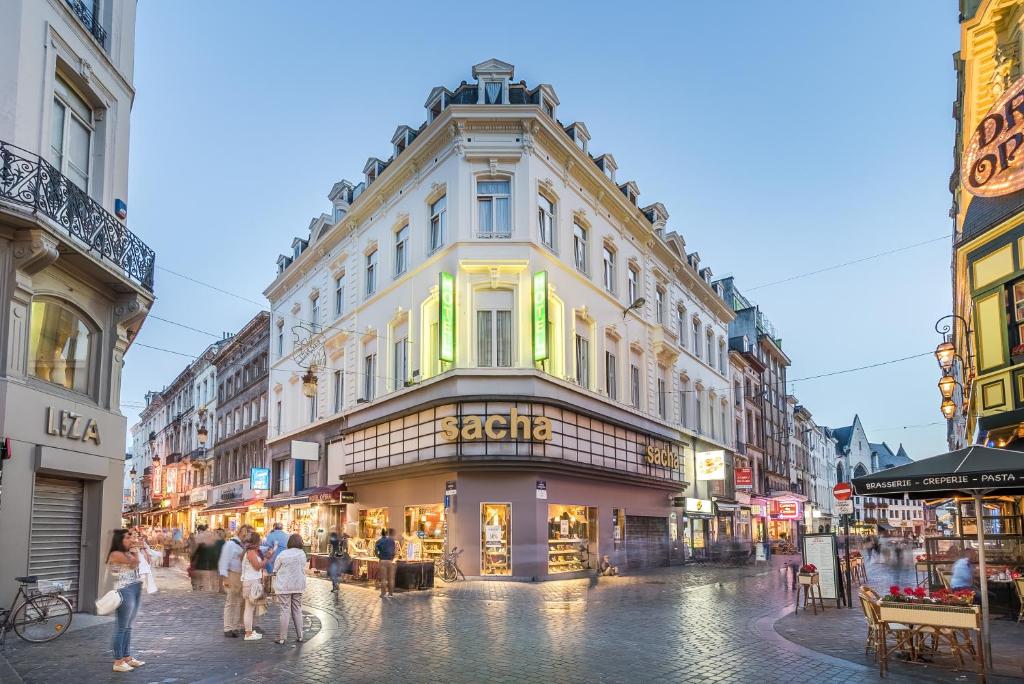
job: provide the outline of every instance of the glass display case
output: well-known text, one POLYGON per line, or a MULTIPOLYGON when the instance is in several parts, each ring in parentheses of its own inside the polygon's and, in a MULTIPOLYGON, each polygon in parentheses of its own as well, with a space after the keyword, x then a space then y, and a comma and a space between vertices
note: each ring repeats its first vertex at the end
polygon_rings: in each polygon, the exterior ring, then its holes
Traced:
POLYGON ((511 556, 511 503, 481 503, 481 575, 502 576, 508 576, 512 575, 511 556))
POLYGON ((374 543, 380 537, 382 529, 387 529, 388 525, 388 508, 372 508, 360 510, 358 516, 358 527, 359 537, 374 543))
POLYGON ((596 553, 596 515, 597 509, 579 505, 549 504, 548 509, 548 573, 553 574, 578 571, 592 568, 596 559, 591 557, 596 553))
POLYGON ((416 539, 421 549, 419 556, 426 560, 434 560, 442 555, 444 547, 444 510, 442 504, 432 504, 428 505, 410 506, 405 507, 405 536, 411 539, 416 539))

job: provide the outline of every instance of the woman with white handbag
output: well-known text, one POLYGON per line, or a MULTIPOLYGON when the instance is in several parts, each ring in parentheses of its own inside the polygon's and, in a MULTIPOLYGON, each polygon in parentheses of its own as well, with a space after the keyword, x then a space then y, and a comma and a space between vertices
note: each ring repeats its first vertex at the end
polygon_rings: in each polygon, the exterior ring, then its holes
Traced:
MULTIPOLYGON (((139 571, 138 539, 129 530, 119 529, 114 531, 110 550, 107 559, 107 567, 114 584, 114 591, 119 599, 116 609, 116 628, 114 632, 112 644, 114 660, 113 672, 129 672, 146 664, 130 655, 132 626, 138 612, 141 594, 142 583, 139 571)), ((108 600, 109 594, 98 601, 97 610, 101 609, 100 602, 108 600)))
POLYGON ((243 621, 245 635, 243 640, 252 641, 262 639, 262 634, 253 630, 253 622, 258 604, 265 602, 265 595, 263 581, 264 568, 273 557, 273 550, 268 551, 269 558, 265 559, 260 551, 260 536, 253 530, 245 541, 245 550, 241 563, 242 596, 244 600, 243 621))

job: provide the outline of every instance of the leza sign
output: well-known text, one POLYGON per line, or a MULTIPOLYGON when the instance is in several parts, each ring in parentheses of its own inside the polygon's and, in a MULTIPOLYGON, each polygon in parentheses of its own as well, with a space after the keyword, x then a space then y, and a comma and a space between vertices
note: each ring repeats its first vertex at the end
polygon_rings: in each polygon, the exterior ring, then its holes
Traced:
POLYGON ((47 434, 84 442, 91 441, 96 445, 100 445, 100 436, 97 422, 91 418, 86 419, 74 412, 63 410, 58 410, 48 406, 47 411, 46 430, 47 434))
POLYGON ((966 188, 973 195, 983 197, 995 197, 1021 189, 1024 185, 1024 77, 1014 83, 998 98, 972 134, 964 153, 962 166, 966 188))
POLYGON ((445 439, 453 441, 459 439, 470 441, 486 438, 496 440, 508 438, 538 441, 551 441, 552 429, 550 418, 542 416, 520 415, 514 407, 508 416, 500 415, 477 416, 473 415, 464 417, 460 425, 458 417, 445 417, 440 419, 439 425, 441 432, 445 439))
POLYGON ((678 455, 665 448, 660 448, 653 446, 648 446, 646 450, 646 463, 650 465, 656 465, 674 469, 679 467, 679 460, 678 455))

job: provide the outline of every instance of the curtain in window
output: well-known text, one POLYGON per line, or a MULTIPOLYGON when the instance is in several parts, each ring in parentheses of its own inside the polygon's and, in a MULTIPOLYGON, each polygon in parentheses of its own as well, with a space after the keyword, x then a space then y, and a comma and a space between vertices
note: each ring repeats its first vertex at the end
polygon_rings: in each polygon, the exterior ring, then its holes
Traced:
POLYGON ((485 84, 485 93, 486 103, 491 104, 500 103, 501 98, 502 84, 499 82, 489 82, 485 84))
POLYGON ((495 198, 495 207, 496 211, 495 224, 495 232, 502 235, 509 235, 511 231, 510 202, 510 197, 499 197, 495 198))
POLYGON ((494 229, 493 224, 492 197, 478 198, 479 222, 479 231, 482 233, 492 233, 494 229))
POLYGON ((640 400, 640 381, 639 368, 632 364, 630 368, 631 382, 631 400, 633 406, 639 408, 640 400))
POLYGON ((508 310, 498 310, 496 314, 497 358, 497 366, 502 367, 511 367, 512 363, 512 312, 508 310))
POLYGON ((506 180, 497 180, 493 181, 478 181, 478 195, 508 195, 510 191, 510 183, 506 180))
POLYGON ((585 338, 581 336, 576 336, 576 359, 577 381, 581 386, 589 388, 589 341, 585 338))
POLYGON ((617 399, 617 384, 616 361, 615 356, 609 353, 606 353, 606 385, 609 398, 613 399, 617 399))
POLYGON ((477 350, 478 366, 483 367, 490 367, 492 364, 492 311, 477 311, 477 327, 478 343, 477 350))

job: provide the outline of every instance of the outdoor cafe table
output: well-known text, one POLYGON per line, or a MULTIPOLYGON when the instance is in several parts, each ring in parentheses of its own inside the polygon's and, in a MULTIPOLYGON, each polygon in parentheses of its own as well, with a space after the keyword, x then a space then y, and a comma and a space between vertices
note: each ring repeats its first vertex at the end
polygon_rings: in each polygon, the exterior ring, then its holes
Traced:
MULTIPOLYGON (((987 674, 981 635, 981 615, 979 607, 932 605, 888 602, 883 600, 879 604, 879 618, 886 630, 896 623, 910 628, 909 643, 901 639, 896 647, 904 646, 909 649, 912 659, 916 659, 916 643, 923 643, 925 638, 931 637, 949 644, 953 656, 962 657, 959 637, 969 631, 972 635, 966 638, 975 640, 974 655, 978 673, 983 680, 987 674)), ((887 638, 880 638, 879 668, 882 676, 887 672, 890 655, 887 638)))

